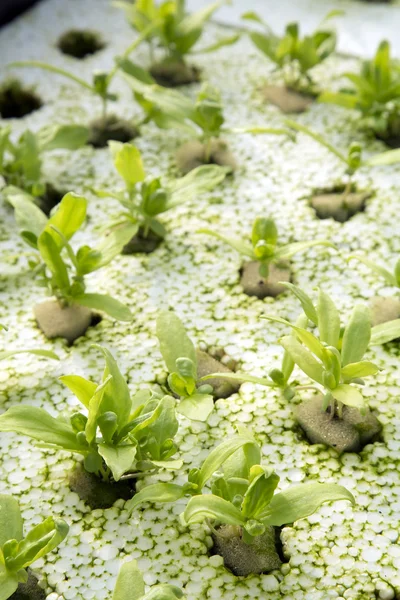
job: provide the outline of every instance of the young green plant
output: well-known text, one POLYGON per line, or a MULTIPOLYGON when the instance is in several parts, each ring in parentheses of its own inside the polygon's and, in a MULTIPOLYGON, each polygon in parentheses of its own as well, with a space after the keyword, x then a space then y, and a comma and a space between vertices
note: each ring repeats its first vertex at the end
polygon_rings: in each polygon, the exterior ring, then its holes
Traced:
POLYGON ((0 600, 8 600, 17 589, 20 583, 26 583, 28 579, 27 569, 35 562, 58 547, 67 535, 69 529, 65 521, 49 517, 34 527, 24 536, 23 523, 18 501, 10 495, 0 494, 0 600))
POLYGON ((344 13, 336 10, 330 12, 324 19, 320 25, 312 34, 301 37, 298 23, 291 23, 286 26, 285 33, 280 37, 275 34, 268 25, 255 12, 248 12, 242 15, 243 19, 256 22, 264 26, 265 33, 250 31, 249 36, 256 47, 273 62, 282 73, 286 86, 296 91, 316 94, 316 87, 310 71, 317 65, 321 63, 335 51, 336 45, 336 34, 334 30, 322 27, 327 20, 344 13))
POLYGON ((183 324, 176 314, 171 311, 160 311, 157 318, 157 335, 159 342, 160 350, 168 371, 168 386, 171 392, 179 398, 179 403, 177 407, 177 412, 192 420, 203 421, 207 420, 214 407, 212 386, 205 384, 198 385, 197 369, 198 363, 195 346, 188 336, 183 324))
POLYGON ((139 233, 141 238, 146 239, 152 234, 163 240, 166 234, 165 226, 158 220, 158 216, 202 193, 213 189, 225 179, 227 169, 214 165, 200 166, 185 176, 163 184, 160 177, 148 178, 146 175, 140 152, 134 145, 110 141, 109 145, 112 153, 115 167, 125 184, 125 189, 114 192, 103 190, 96 190, 96 194, 102 197, 112 197, 119 201, 124 209, 110 225, 110 230, 118 230, 127 227, 132 231, 132 225, 136 226, 135 236, 139 233))
MULTIPOLYGON (((113 4, 125 11, 128 21, 135 31, 140 35, 153 24, 153 29, 146 39, 149 46, 151 66, 149 71, 162 82, 169 86, 190 83, 198 80, 199 72, 197 68, 188 66, 185 59, 193 50, 204 30, 205 25, 221 5, 225 4, 226 0, 214 2, 191 14, 187 13, 185 0, 169 0, 161 2, 154 0, 139 0, 133 4, 125 1, 118 1, 113 4), (154 54, 155 47, 162 48, 162 54, 161 63, 155 63, 154 54)), ((214 51, 223 46, 235 43, 239 38, 241 34, 234 34, 219 39, 209 47, 200 49, 201 53, 214 51)))
MULTIPOLYGON (((8 126, 0 128, 0 173, 8 185, 15 186, 20 188, 35 197, 43 195, 46 189, 42 173, 43 155, 47 152, 58 149, 74 150, 84 145, 87 141, 89 133, 87 128, 76 125, 50 125, 36 133, 26 130, 15 143, 11 138, 11 128, 8 126)), ((7 198, 7 187, 2 191, 7 198)))
POLYGON ((398 140, 400 133, 400 69, 397 63, 390 58, 390 44, 386 41, 382 41, 379 46, 373 59, 363 61, 360 74, 346 73, 345 76, 353 86, 338 92, 324 91, 319 98, 319 102, 332 103, 350 109, 359 111, 362 119, 362 126, 391 145, 392 141, 398 140))
POLYGON ((121 566, 111 600, 175 600, 180 599, 184 600, 184 595, 181 589, 171 584, 164 584, 153 586, 146 594, 145 589, 145 585, 142 574, 138 567, 136 560, 130 560, 121 566))
POLYGON ((354 187, 354 176, 359 169, 380 166, 391 165, 400 162, 400 150, 391 150, 376 154, 371 157, 364 159, 362 155, 363 151, 361 144, 356 142, 352 142, 349 147, 346 154, 343 153, 330 143, 324 136, 297 122, 292 120, 287 119, 283 122, 289 127, 310 137, 327 149, 333 154, 345 165, 348 178, 343 194, 344 200, 349 195, 354 187))
POLYGON ((178 423, 175 413, 175 400, 169 396, 158 396, 147 390, 142 390, 131 396, 126 382, 120 372, 116 361, 108 350, 99 346, 93 346, 102 352, 106 363, 101 383, 97 384, 78 375, 63 376, 59 379, 73 392, 84 408, 84 412, 75 412, 69 417, 54 417, 42 408, 21 405, 12 407, 0 416, 0 431, 12 431, 19 435, 27 436, 37 441, 43 447, 72 452, 83 456, 83 465, 86 471, 107 482, 118 481, 123 477, 136 478, 148 473, 156 472, 160 469, 179 469, 183 461, 170 459, 178 451, 173 439, 178 429, 178 423))
MULTIPOLYGON (((162 129, 174 128, 200 141, 194 146, 185 144, 180 152, 191 155, 192 168, 201 164, 216 163, 234 168, 234 161, 230 154, 228 159, 226 144, 221 144, 220 136, 227 133, 236 134, 244 133, 285 135, 291 137, 291 133, 283 128, 257 127, 247 127, 229 128, 224 125, 224 118, 220 92, 209 84, 203 84, 197 96, 195 101, 176 90, 166 89, 156 84, 152 78, 136 65, 126 60, 116 60, 125 74, 125 78, 133 90, 135 96, 151 119, 162 129)), ((183 165, 182 170, 191 170, 183 165)))
POLYGON ((230 246, 242 255, 250 259, 243 267, 242 282, 246 292, 250 295, 256 295, 261 298, 270 295, 276 296, 284 290, 280 283, 269 286, 265 285, 265 290, 261 290, 260 277, 267 282, 272 268, 282 266, 287 268, 287 261, 297 253, 318 245, 326 247, 335 248, 330 242, 323 240, 312 240, 282 245, 278 244, 278 232, 274 220, 270 218, 258 217, 253 224, 250 242, 228 237, 216 231, 204 228, 197 232, 213 236, 230 246), (246 281, 254 276, 255 284, 246 281), (253 273, 254 265, 258 265, 258 269, 253 273))
POLYGON ((261 549, 263 556, 267 552, 277 558, 274 527, 289 524, 313 514, 323 503, 339 500, 347 500, 354 504, 354 499, 351 493, 343 487, 335 484, 307 483, 290 487, 285 491, 274 494, 280 478, 272 470, 261 465, 261 449, 245 428, 239 428, 239 435, 223 442, 210 453, 200 469, 192 469, 189 474, 187 483, 182 486, 171 484, 156 484, 145 487, 131 500, 127 503, 128 510, 132 510, 144 502, 173 502, 185 496, 191 496, 181 518, 184 525, 206 522, 210 527, 214 535, 214 544, 218 551, 224 556, 225 564, 239 575, 247 575, 253 572, 260 572, 254 565, 253 554, 249 559, 246 555, 253 552, 255 540, 269 533, 273 540, 272 547, 261 549), (225 544, 233 538, 239 539, 241 559, 236 553, 233 559, 229 552, 224 551, 225 544), (212 478, 211 493, 203 493, 204 486, 212 478))
POLYGON ((17 189, 7 198, 15 210, 17 222, 21 229, 21 236, 26 243, 37 252, 30 262, 30 266, 41 282, 56 299, 62 307, 76 305, 103 311, 118 320, 129 321, 133 318, 130 310, 122 303, 108 295, 86 292, 85 277, 111 262, 120 252, 131 236, 134 226, 130 232, 127 228, 123 232, 115 231, 103 239, 98 246, 93 248, 87 245, 82 246, 75 252, 69 242, 86 220, 87 200, 71 192, 65 195, 52 216, 48 219, 41 210, 32 203, 29 197, 17 189))

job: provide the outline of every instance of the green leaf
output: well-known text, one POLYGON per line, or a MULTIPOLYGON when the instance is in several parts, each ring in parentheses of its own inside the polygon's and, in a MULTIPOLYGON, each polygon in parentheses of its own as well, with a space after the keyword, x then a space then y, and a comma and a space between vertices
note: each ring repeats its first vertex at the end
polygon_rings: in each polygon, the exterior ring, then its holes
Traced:
POLYGON ((128 445, 112 446, 105 443, 98 443, 98 451, 111 471, 115 481, 119 481, 122 476, 123 475, 132 469, 133 464, 137 451, 137 445, 128 445))
POLYGON ((171 182, 166 186, 166 190, 170 195, 167 205, 168 208, 178 205, 202 193, 212 190, 224 180, 228 172, 227 168, 216 165, 203 165, 194 169, 184 176, 171 182))
POLYGON ((78 125, 51 125, 40 131, 38 135, 39 139, 39 143, 41 151, 50 151, 56 149, 62 149, 75 150, 85 145, 89 137, 89 131, 86 127, 78 125))
POLYGON ((328 345, 337 348, 338 346, 340 334, 340 319, 338 311, 332 299, 320 289, 319 291, 317 309, 319 334, 320 340, 328 345))
POLYGON ((377 154, 371 157, 364 161, 364 165, 369 166, 378 166, 391 165, 400 162, 400 149, 392 150, 377 154))
POLYGON ((62 247, 64 243, 58 234, 52 230, 50 226, 52 226, 59 230, 67 240, 70 240, 77 230, 81 227, 85 220, 87 207, 87 200, 82 196, 69 192, 61 200, 56 211, 48 221, 46 230, 53 238, 58 247, 62 247))
POLYGON ((253 246, 256 246, 259 241, 263 241, 272 246, 276 245, 278 237, 278 232, 277 228, 273 219, 267 218, 256 218, 254 222, 252 230, 251 239, 253 246))
POLYGON ((201 523, 207 519, 218 520, 224 524, 242 526, 245 524, 245 520, 242 516, 241 512, 232 504, 227 500, 211 494, 194 496, 190 499, 182 516, 182 519, 187 526, 196 523, 201 523))
POLYGON ((269 387, 274 387, 274 383, 270 380, 266 378, 261 378, 254 376, 241 372, 230 373, 226 372, 218 372, 210 374, 201 377, 197 382, 201 382, 218 377, 228 379, 244 382, 248 382, 257 384, 269 387))
POLYGON ((388 321, 379 325, 372 327, 371 332, 371 336, 370 345, 379 345, 387 343, 396 339, 400 337, 400 319, 395 319, 397 320, 388 321))
POLYGON ((201 233, 215 237, 221 241, 229 245, 241 254, 249 257, 254 260, 256 259, 253 249, 251 245, 235 238, 229 238, 211 230, 206 228, 202 228, 197 231, 197 233, 201 233))
POLYGON ((179 358, 187 358, 191 360, 195 366, 197 372, 197 364, 196 351, 194 346, 187 334, 183 323, 175 313, 171 311, 160 311, 157 317, 156 334, 159 341, 160 351, 169 372, 172 373, 176 371, 176 360, 179 358))
POLYGON ((77 444, 75 433, 70 425, 60 420, 53 417, 43 409, 29 406, 19 405, 10 408, 0 416, 0 431, 9 432, 13 432, 30 437, 40 442, 57 446, 57 447, 74 452, 82 452, 82 448, 77 444))
POLYGON ((13 356, 26 353, 42 357, 56 360, 60 360, 57 354, 51 351, 34 349, 24 349, 22 350, 6 351, 0 352, 0 360, 4 360, 13 356))
POLYGON ((357 255, 351 255, 348 259, 349 262, 352 259, 356 259, 358 260, 370 268, 374 272, 384 278, 384 279, 388 285, 396 287, 397 286, 397 282, 394 274, 383 267, 374 263, 374 262, 363 256, 357 255))
POLYGON ((335 104, 342 107, 352 109, 357 109, 358 99, 356 95, 351 93, 337 93, 333 92, 325 91, 318 97, 317 101, 320 103, 330 103, 335 104))
POLYGON ((267 509, 265 516, 262 520, 265 525, 280 526, 293 523, 316 512, 323 503, 342 500, 348 500, 354 505, 355 501, 352 495, 347 489, 342 486, 334 484, 308 483, 292 486, 288 490, 274 495, 267 509))
POLYGON ((206 21, 210 19, 212 15, 221 5, 225 3, 225 0, 219 0, 202 8, 196 12, 190 13, 181 20, 178 26, 177 31, 179 36, 183 36, 188 35, 194 31, 202 29, 206 21))
POLYGON ((280 341, 280 343, 289 354, 294 362, 298 365, 303 372, 319 384, 323 385, 323 368, 310 351, 306 348, 296 339, 292 336, 284 336, 280 341))
POLYGON ((284 319, 277 317, 266 316, 262 318, 275 322, 281 323, 291 327, 293 330, 295 336, 318 358, 323 362, 326 354, 324 347, 320 342, 317 337, 307 330, 292 324, 284 319))
POLYGON ((97 384, 80 376, 71 375, 69 376, 63 376, 59 377, 59 380, 70 389, 70 390, 86 408, 89 408, 90 401, 97 389, 97 384))
POLYGON ((370 314, 369 307, 358 303, 354 308, 351 314, 350 319, 345 329, 343 337, 341 353, 342 367, 352 363, 357 363, 362 359, 368 347, 371 337, 370 314))
POLYGON ((303 242, 296 242, 289 244, 281 246, 277 249, 274 255, 274 261, 283 260, 287 260, 299 252, 315 246, 323 246, 331 248, 336 250, 335 245, 329 242, 322 240, 313 240, 315 241, 303 242))
POLYGON ((8 600, 18 588, 19 580, 18 574, 14 574, 7 571, 1 560, 1 549, 0 551, 0 600, 8 600))
POLYGON ((122 375, 119 369, 116 361, 109 350, 97 344, 92 346, 103 353, 106 363, 103 375, 103 383, 107 380, 110 375, 112 377, 111 381, 105 389, 102 407, 102 412, 106 412, 110 411, 115 413, 118 418, 118 432, 130 421, 130 415, 132 408, 132 403, 129 388, 125 379, 122 375))
POLYGON ((158 502, 163 503, 174 502, 183 497, 184 495, 184 488, 178 485, 169 483, 158 483, 156 484, 148 485, 141 490, 130 500, 125 504, 125 509, 132 512, 136 507, 145 502, 158 502))
POLYGON ((3 191, 7 201, 14 207, 16 221, 21 230, 34 233, 37 238, 47 225, 48 219, 41 209, 34 203, 33 197, 18 188, 12 186, 8 186, 3 191))
POLYGON ((191 52, 191 54, 201 54, 210 53, 218 50, 223 47, 233 45, 241 38, 241 32, 232 35, 220 37, 216 42, 206 47, 201 48, 196 51, 191 52))
POLYGON ((250 475, 255 472, 259 471, 258 475, 252 480, 244 496, 241 511, 243 515, 246 519, 258 519, 262 513, 269 504, 274 494, 274 492, 279 482, 279 477, 273 472, 269 471, 258 465, 255 465, 250 471, 250 475))
POLYGON ((20 541, 23 536, 23 522, 19 507, 18 501, 10 495, 2 494, 0 496, 0 550, 8 540, 15 540, 20 541))
POLYGON ((135 560, 131 560, 128 562, 123 563, 120 569, 112 596, 112 600, 141 600, 145 593, 145 587, 143 578, 135 560))
POLYGON ((137 183, 144 181, 145 177, 145 172, 140 152, 138 148, 131 144, 112 141, 108 142, 114 161, 114 165, 120 176, 123 178, 128 189, 132 190, 137 183))
POLYGON ((112 377, 110 374, 101 384, 97 386, 95 391, 89 402, 88 413, 88 419, 85 428, 85 434, 88 444, 91 444, 95 440, 98 426, 98 418, 107 411, 102 405, 106 387, 110 384, 112 377))
POLYGON ((323 135, 317 133, 305 126, 293 120, 285 119, 284 122, 287 126, 308 136, 312 138, 327 149, 346 165, 348 164, 347 157, 339 151, 324 138, 323 135))
POLYGON ((130 310, 126 305, 106 294, 86 293, 73 297, 74 302, 87 307, 104 312, 113 318, 119 321, 130 322, 134 318, 130 310))
POLYGON ((19 542, 11 557, 5 556, 6 567, 10 570, 15 572, 27 567, 56 548, 67 536, 69 528, 65 521, 59 519, 55 520, 52 516, 40 523, 31 529, 24 539, 19 542))
POLYGON ((111 231, 100 243, 94 250, 101 254, 101 258, 93 270, 96 270, 108 264, 117 256, 121 253, 124 247, 138 231, 138 224, 130 222, 127 222, 111 231))
MULTIPOLYGON (((215 448, 210 453, 203 463, 198 475, 197 483, 199 491, 201 491, 204 485, 221 466, 233 455, 239 450, 249 447, 255 450, 259 454, 259 448, 256 442, 250 434, 244 429, 239 432, 241 434, 224 441, 215 448)), ((261 455, 259 459, 261 461, 261 455)))
POLYGON ((67 267, 66 266, 60 254, 60 246, 58 246, 53 236, 45 229, 40 235, 38 239, 38 248, 44 262, 51 272, 53 277, 54 283, 56 287, 65 292, 69 290, 70 285, 67 267))
POLYGON ((335 389, 331 390, 331 392, 334 398, 345 405, 356 408, 362 411, 365 407, 365 403, 361 393, 360 393, 358 389, 348 384, 339 384, 335 389))
POLYGON ((368 361, 362 361, 360 362, 351 363, 343 367, 341 371, 342 375, 345 379, 362 378, 368 376, 373 375, 379 372, 379 368, 373 363, 368 361))
POLYGON ((7 66, 12 67, 34 67, 49 71, 62 76, 71 80, 94 93, 96 92, 93 87, 85 81, 81 79, 73 74, 66 71, 58 67, 45 63, 38 61, 14 61, 7 66))
POLYGON ((282 286, 283 285, 293 292, 300 302, 304 312, 307 317, 316 325, 318 325, 318 316, 312 301, 310 297, 302 290, 297 286, 291 283, 287 282, 282 282, 282 286))
POLYGON ((177 412, 183 415, 190 420, 206 422, 214 407, 214 403, 213 396, 208 394, 198 393, 181 399, 177 408, 177 412))

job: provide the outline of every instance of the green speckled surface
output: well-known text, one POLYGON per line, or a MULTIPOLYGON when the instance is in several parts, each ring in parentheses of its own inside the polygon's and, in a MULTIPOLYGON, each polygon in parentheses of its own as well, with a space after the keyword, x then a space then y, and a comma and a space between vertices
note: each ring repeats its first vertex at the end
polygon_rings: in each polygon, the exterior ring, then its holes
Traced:
MULTIPOLYGON (((313 141, 301 135, 296 145, 280 137, 229 136, 229 143, 241 166, 235 175, 210 195, 195 199, 162 217, 169 232, 165 243, 150 256, 124 256, 88 279, 88 290, 109 291, 128 304, 136 314, 132 324, 119 324, 105 319, 69 348, 61 341, 47 342, 35 326, 31 307, 43 298, 43 290, 31 279, 26 260, 27 247, 21 243, 11 210, 1 203, 0 242, 1 261, 0 294, 1 320, 10 328, 1 337, 1 348, 44 347, 60 353, 59 363, 24 355, 2 362, 0 374, 0 411, 22 402, 44 407, 53 414, 73 409, 77 402, 56 377, 72 373, 100 379, 103 364, 90 345, 98 342, 112 349, 132 391, 163 376, 163 365, 155 337, 155 318, 159 307, 174 306, 195 341, 222 346, 233 358, 241 360, 243 369, 261 376, 279 364, 282 350, 276 341, 285 328, 260 319, 266 313, 292 319, 300 312, 298 303, 289 293, 276 301, 246 297, 241 291, 238 271, 242 258, 217 241, 195 233, 201 226, 210 225, 225 233, 245 235, 257 215, 272 215, 276 220, 282 241, 326 238, 338 245, 339 254, 317 248, 293 258, 294 280, 310 293, 319 285, 332 294, 345 320, 356 301, 396 293, 361 265, 346 266, 344 258, 349 252, 361 251, 390 266, 400 252, 399 219, 400 165, 360 172, 357 179, 361 187, 371 186, 376 192, 365 211, 344 224, 317 220, 306 199, 313 188, 330 186, 344 174, 341 165, 313 141)), ((207 556, 211 539, 204 526, 193 527, 190 532, 179 525, 178 517, 183 505, 151 506, 129 517, 121 500, 111 509, 90 512, 67 487, 66 475, 77 459, 69 455, 36 448, 30 440, 1 434, 0 491, 17 495, 28 527, 50 513, 64 517, 72 527, 66 544, 34 566, 52 600, 109 599, 121 561, 126 557, 137 558, 148 585, 168 581, 183 586, 188 600, 262 600, 393 599, 400 591, 400 547, 398 543, 400 506, 399 346, 370 349, 368 358, 377 362, 383 371, 365 386, 364 394, 384 425, 384 442, 367 446, 359 456, 351 454, 338 457, 334 451, 302 441, 295 427, 289 404, 277 393, 247 383, 231 398, 219 401, 207 424, 191 423, 182 418, 178 439, 185 472, 175 480, 184 482, 188 469, 199 464, 219 441, 234 433, 237 422, 251 427, 262 447, 265 464, 273 465, 281 478, 280 488, 303 481, 338 482, 350 488, 358 503, 353 510, 345 501, 322 507, 315 515, 283 530, 284 547, 291 560, 273 573, 241 579, 224 570, 220 557, 207 556)), ((89 78, 93 68, 110 68, 113 55, 121 53, 133 36, 122 15, 105 0, 68 1, 48 0, 0 33, 0 65, 16 59, 40 59, 73 69, 79 76, 89 78), (65 29, 82 24, 102 32, 109 46, 81 63, 60 54, 54 42, 65 29)), ((211 56, 198 54, 195 62, 204 67, 204 77, 222 89, 228 125, 278 125, 281 117, 276 109, 262 104, 257 88, 268 77, 273 67, 244 40, 211 56)), ((95 241, 97 232, 119 208, 114 200, 97 200, 86 188, 119 185, 107 150, 85 148, 74 153, 58 152, 47 155, 44 166, 47 179, 78 192, 88 192, 90 221, 75 241, 95 241)), ((48 122, 88 122, 100 108, 94 98, 59 78, 31 69, 18 72, 24 81, 35 84, 45 103, 42 109, 12 125, 15 136, 27 127, 36 130, 48 122)), ((344 149, 351 140, 361 140, 371 152, 383 150, 383 144, 367 139, 357 128, 357 116, 332 106, 315 104, 300 121, 328 134, 332 141, 344 149)), ((137 141, 149 173, 175 175, 174 152, 181 141, 178 133, 159 131, 150 123, 137 141)), ((315 73, 319 81, 329 85, 345 71, 359 68, 356 59, 331 58, 315 73)), ((141 116, 123 80, 114 79, 120 97, 114 111, 126 118, 141 116)), ((211 41, 222 32, 210 25, 205 38, 211 41)), ((146 481, 174 481, 172 474, 161 474, 146 481)), ((148 57, 144 47, 134 58, 144 66, 148 57)))

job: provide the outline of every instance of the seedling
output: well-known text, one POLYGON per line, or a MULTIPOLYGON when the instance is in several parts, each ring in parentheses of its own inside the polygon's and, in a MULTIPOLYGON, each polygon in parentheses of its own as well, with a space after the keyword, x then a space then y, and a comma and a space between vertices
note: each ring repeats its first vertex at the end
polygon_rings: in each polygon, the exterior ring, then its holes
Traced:
POLYGON ((394 164, 400 161, 400 150, 391 150, 376 154, 374 156, 364 159, 362 155, 363 151, 361 144, 356 142, 352 142, 349 147, 346 154, 344 154, 330 143, 324 136, 295 121, 286 119, 285 124, 289 127, 310 137, 330 151, 333 154, 345 165, 346 169, 345 173, 348 177, 343 196, 344 202, 354 187, 354 175, 362 168, 367 168, 377 166, 382 166, 394 164))
POLYGON ((152 178, 147 178, 139 150, 134 145, 115 142, 109 142, 114 161, 114 165, 125 184, 125 189, 112 192, 102 190, 95 193, 101 197, 112 197, 119 201, 124 209, 110 226, 111 230, 118 230, 127 226, 130 230, 135 226, 135 236, 139 232, 142 239, 147 240, 151 233, 161 239, 165 238, 166 232, 164 225, 156 218, 161 214, 217 186, 226 176, 226 169, 215 165, 200 166, 184 177, 169 182, 163 185, 160 177, 152 178))
POLYGON ((381 42, 373 59, 364 61, 359 74, 346 73, 345 77, 353 84, 352 88, 336 92, 324 91, 319 98, 319 102, 333 103, 348 109, 357 110, 361 113, 362 125, 373 132, 377 137, 382 139, 390 145, 398 140, 400 133, 400 70, 397 64, 390 58, 390 44, 386 41, 381 42))
POLYGON ((183 146, 181 150, 183 155, 182 160, 190 153, 191 167, 183 166, 182 170, 188 171, 195 166, 212 162, 234 168, 235 164, 231 155, 227 156, 227 147, 219 139, 222 134, 229 133, 277 134, 291 136, 290 132, 282 128, 253 127, 235 128, 224 127, 223 108, 219 91, 208 84, 203 85, 194 102, 189 98, 176 90, 166 89, 156 84, 152 78, 141 69, 129 61, 117 59, 117 63, 126 74, 126 80, 132 88, 136 97, 150 118, 162 129, 174 128, 200 140, 201 145, 183 146))
MULTIPOLYGON (((391 297, 376 297, 373 307, 373 322, 374 326, 371 331, 371 345, 383 344, 394 340, 400 338, 400 299, 391 297)), ((368 267, 375 273, 383 278, 388 285, 400 289, 400 258, 396 262, 392 272, 385 268, 375 263, 366 257, 361 255, 351 255, 348 260, 357 259, 368 267)))
POLYGON ((258 49, 276 64, 276 68, 282 72, 286 86, 296 91, 316 94, 316 87, 310 72, 312 68, 321 63, 333 53, 336 47, 336 33, 332 30, 321 28, 327 20, 343 13, 336 10, 330 12, 324 19, 320 26, 311 34, 301 38, 298 23, 292 23, 288 24, 282 37, 277 36, 265 22, 255 12, 248 12, 242 15, 243 19, 254 21, 264 26, 266 33, 249 32, 250 38, 258 49))
POLYGON ((104 311, 116 320, 129 321, 133 318, 130 310, 122 303, 107 295, 86 292, 85 277, 111 262, 120 252, 131 236, 131 232, 127 229, 122 232, 116 231, 106 237, 95 249, 85 245, 74 251, 69 242, 75 233, 80 229, 86 218, 87 201, 84 197, 71 193, 65 195, 54 214, 48 219, 40 209, 34 205, 28 197, 18 191, 9 196, 9 201, 15 208, 17 222, 21 228, 22 239, 37 252, 30 261, 30 267, 51 296, 55 297, 61 307, 65 307, 78 305, 92 309, 104 311))
POLYGON ((276 296, 284 290, 280 284, 266 285, 273 266, 284 267, 277 272, 282 277, 281 271, 288 270, 287 261, 297 253, 318 245, 335 248, 332 243, 322 240, 313 240, 282 245, 278 245, 278 233, 276 225, 273 219, 261 217, 255 220, 252 228, 251 243, 233 238, 227 237, 220 233, 209 229, 200 229, 199 233, 211 235, 229 245, 241 254, 250 259, 245 265, 242 276, 242 283, 248 295, 256 295, 261 298, 270 295, 276 296), (259 268, 253 273, 255 265, 259 268), (255 283, 246 280, 255 279, 255 283), (265 281, 259 281, 260 277, 265 281), (266 289, 258 289, 264 286, 266 289), (247 274, 246 269, 251 271, 247 274))
MULTIPOLYGON (((109 90, 113 80, 119 69, 117 64, 109 72, 99 71, 94 71, 91 84, 74 74, 56 66, 38 61, 32 61, 17 61, 9 64, 9 67, 17 67, 38 68, 61 76, 79 85, 84 89, 87 90, 100 100, 102 108, 100 120, 92 122, 91 133, 89 140, 94 146, 101 146, 106 145, 104 138, 104 130, 109 134, 108 139, 118 139, 123 134, 128 138, 122 141, 127 141, 138 134, 137 129, 128 123, 117 119, 114 115, 107 115, 108 102, 117 100, 117 95, 109 90)), ((145 28, 141 34, 126 50, 122 55, 124 58, 128 57, 153 30, 156 25, 152 24, 145 28)))
POLYGON ((377 374, 379 369, 376 365, 363 359, 370 341, 371 333, 369 310, 365 305, 355 305, 347 326, 341 327, 339 312, 330 296, 320 289, 316 307, 309 296, 297 286, 285 284, 298 298, 307 317, 318 328, 319 336, 310 332, 304 327, 300 327, 280 318, 267 316, 269 320, 284 324, 292 328, 295 336, 284 336, 280 342, 297 366, 316 384, 317 389, 324 394, 323 409, 330 409, 331 416, 343 417, 343 406, 354 407, 362 412, 366 412, 366 406, 362 395, 356 385, 362 385, 364 377, 377 374))
POLYGON ((268 570, 267 565, 273 562, 272 568, 279 567, 280 561, 275 548, 275 534, 273 528, 292 523, 313 514, 323 503, 339 500, 348 500, 354 505, 354 499, 351 493, 343 487, 335 484, 309 483, 291 487, 286 491, 273 495, 280 479, 271 469, 261 466, 261 449, 245 428, 241 428, 239 435, 222 443, 213 450, 200 469, 194 469, 189 473, 188 483, 183 486, 171 484, 156 484, 146 487, 127 503, 128 510, 132 510, 143 502, 172 502, 185 495, 190 497, 182 517, 183 524, 188 525, 205 521, 210 527, 214 537, 214 547, 224 556, 225 564, 237 574, 241 575, 268 570), (268 534, 273 539, 272 543, 265 547, 261 547, 262 563, 260 570, 257 564, 260 558, 254 541, 262 536, 262 544, 266 546, 268 534), (240 559, 237 552, 230 554, 229 545, 233 539, 240 543, 240 559), (211 486, 212 493, 202 493, 204 485, 214 476, 211 486))
MULTIPOLYGON (((35 197, 43 195, 46 187, 42 175, 42 157, 44 153, 57 149, 63 149, 74 150, 84 145, 88 138, 89 133, 87 128, 75 125, 51 125, 36 133, 29 130, 25 131, 15 143, 11 141, 11 127, 0 128, 0 173, 8 184, 18 187, 35 197)), ((4 190, 7 196, 7 189, 4 190)))
POLYGON ((127 383, 119 371, 116 361, 108 350, 99 346, 93 346, 103 353, 106 364, 102 380, 98 385, 94 382, 75 375, 61 377, 60 380, 74 393, 85 409, 85 413, 77 411, 68 418, 55 418, 43 409, 24 405, 14 406, 0 416, 0 431, 10 431, 30 437, 46 447, 81 454, 84 458, 83 465, 87 472, 92 473, 105 482, 119 481, 123 477, 140 477, 148 473, 157 472, 160 468, 171 469, 181 468, 182 460, 169 460, 178 451, 173 439, 178 429, 178 423, 175 413, 175 400, 169 396, 158 397, 148 390, 141 390, 131 397, 127 383))
POLYGON ((28 573, 26 569, 36 561, 58 547, 67 535, 69 528, 65 521, 49 517, 39 524, 33 527, 25 537, 23 531, 23 521, 17 500, 9 495, 1 494, 0 499, 0 600, 8 600, 17 589, 20 583, 26 583, 28 579, 28 573))
POLYGON ((123 563, 119 571, 115 587, 113 593, 112 600, 170 600, 185 599, 181 589, 171 584, 164 584, 153 586, 149 592, 145 593, 145 585, 142 574, 137 565, 136 559, 123 563))
POLYGON ((214 407, 212 386, 205 384, 197 387, 197 361, 196 350, 181 321, 172 311, 161 311, 157 318, 157 335, 159 342, 160 350, 168 370, 168 386, 172 393, 179 397, 180 400, 176 411, 192 420, 203 421, 207 420, 214 407))
MULTIPOLYGON (((149 27, 153 25, 152 33, 146 39, 149 46, 152 73, 159 81, 164 80, 166 85, 179 85, 198 80, 199 70, 186 64, 185 57, 190 54, 200 38, 207 22, 221 5, 225 4, 226 0, 215 2, 192 14, 187 14, 184 0, 171 0, 159 2, 155 1, 139 0, 133 4, 125 1, 118 1, 113 4, 123 9, 131 26, 138 34, 142 34, 149 27), (164 54, 160 63, 154 64, 154 47, 161 47, 164 54)), ((201 49, 200 52, 211 52, 221 47, 235 43, 239 38, 241 34, 234 34, 220 39, 209 47, 201 49)))

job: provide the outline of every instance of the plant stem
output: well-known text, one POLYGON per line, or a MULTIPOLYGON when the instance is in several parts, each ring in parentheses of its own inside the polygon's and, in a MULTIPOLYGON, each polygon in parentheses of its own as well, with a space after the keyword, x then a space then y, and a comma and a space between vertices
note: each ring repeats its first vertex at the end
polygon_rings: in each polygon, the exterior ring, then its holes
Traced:
POLYGON ((352 181, 350 176, 346 184, 345 189, 343 193, 343 200, 345 201, 351 192, 352 188, 352 181))
POLYGON ((204 160, 206 164, 209 164, 210 163, 211 155, 212 137, 207 137, 207 138, 204 143, 205 149, 204 156, 204 160))
POLYGON ((102 99, 102 115, 101 117, 103 122, 105 122, 106 118, 107 110, 107 98, 103 96, 102 99))

